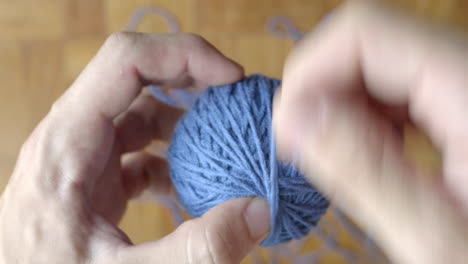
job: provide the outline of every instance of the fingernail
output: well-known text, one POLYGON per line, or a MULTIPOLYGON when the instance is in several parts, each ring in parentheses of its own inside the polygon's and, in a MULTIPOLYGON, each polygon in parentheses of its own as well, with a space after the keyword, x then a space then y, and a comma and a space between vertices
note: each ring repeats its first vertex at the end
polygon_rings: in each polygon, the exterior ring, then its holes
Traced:
POLYGON ((269 206, 266 200, 257 197, 252 199, 252 200, 249 204, 244 213, 244 217, 248 227, 250 235, 254 240, 258 241, 266 235, 270 228, 270 213, 269 206))

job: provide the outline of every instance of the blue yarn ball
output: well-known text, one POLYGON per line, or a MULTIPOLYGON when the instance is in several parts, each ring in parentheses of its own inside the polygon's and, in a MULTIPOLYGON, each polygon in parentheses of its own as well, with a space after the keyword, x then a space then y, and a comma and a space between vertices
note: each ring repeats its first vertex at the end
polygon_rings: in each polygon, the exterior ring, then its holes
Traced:
POLYGON ((261 246, 272 246, 305 236, 317 223, 329 206, 329 202, 307 182, 297 169, 292 166, 277 161, 271 127, 273 95, 281 81, 258 75, 253 75, 231 85, 209 88, 202 94, 191 108, 177 124, 168 153, 168 158, 171 178, 180 202, 192 217, 198 217, 213 207, 223 202, 234 198, 256 196, 266 199, 270 205, 271 225, 269 236, 262 242, 261 246))

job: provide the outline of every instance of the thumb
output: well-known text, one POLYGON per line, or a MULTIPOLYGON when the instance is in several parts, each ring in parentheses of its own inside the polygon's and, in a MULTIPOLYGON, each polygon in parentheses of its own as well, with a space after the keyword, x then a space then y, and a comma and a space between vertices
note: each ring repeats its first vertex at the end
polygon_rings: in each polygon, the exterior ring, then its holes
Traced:
POLYGON ((460 263, 466 254, 463 249, 468 237, 464 217, 458 213, 450 199, 434 184, 416 175, 406 164, 403 158, 401 140, 393 128, 391 123, 378 114, 366 100, 348 98, 344 100, 324 97, 313 103, 309 101, 307 105, 282 105, 281 99, 275 99, 274 126, 280 155, 284 157, 299 156, 298 165, 315 185, 330 196, 332 200, 351 215, 362 227, 368 230, 396 263, 460 263))
POLYGON ((153 263, 235 263, 239 263, 254 247, 258 245, 267 234, 269 229, 269 207, 265 200, 258 198, 238 198, 221 204, 213 208, 201 217, 185 222, 174 232, 161 240, 140 245, 124 248, 119 252, 117 263, 129 264, 134 263, 148 264, 153 263))

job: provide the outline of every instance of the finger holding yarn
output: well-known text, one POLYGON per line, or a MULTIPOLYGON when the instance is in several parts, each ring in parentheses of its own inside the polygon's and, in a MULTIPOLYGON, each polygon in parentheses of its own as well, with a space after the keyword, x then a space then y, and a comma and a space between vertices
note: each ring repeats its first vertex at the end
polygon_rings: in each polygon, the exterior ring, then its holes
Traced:
POLYGON ((171 178, 181 204, 192 217, 198 217, 216 205, 228 200, 241 197, 257 196, 269 201, 271 215, 271 229, 267 238, 262 242, 261 246, 272 246, 303 237, 316 225, 329 206, 329 201, 310 185, 295 167, 277 161, 271 125, 273 95, 281 81, 258 75, 253 75, 233 84, 219 87, 211 87, 201 94, 194 104, 179 122, 174 133, 168 153, 168 158, 171 178))

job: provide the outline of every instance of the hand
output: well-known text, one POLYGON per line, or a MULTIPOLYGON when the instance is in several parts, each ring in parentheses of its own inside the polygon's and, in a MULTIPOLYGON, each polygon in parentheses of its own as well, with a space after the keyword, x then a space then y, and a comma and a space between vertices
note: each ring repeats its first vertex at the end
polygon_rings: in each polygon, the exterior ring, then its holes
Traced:
POLYGON ((439 27, 431 27, 388 8, 354 0, 337 11, 314 33, 306 37, 290 55, 285 66, 281 93, 275 100, 273 123, 280 155, 286 159, 295 158, 310 180, 357 220, 359 224, 370 232, 396 263, 465 263, 468 256, 468 223, 465 216, 468 211, 468 108, 468 47, 467 42, 461 35, 439 27), (403 140, 394 130, 408 118, 426 132, 444 155, 444 167, 440 183, 430 181, 407 162, 403 155, 403 140))
POLYGON ((0 263, 71 263, 142 263, 238 263, 264 237, 268 230, 269 214, 266 202, 260 199, 244 198, 233 200, 214 208, 202 217, 184 223, 173 233, 159 241, 134 246, 123 232, 116 227, 125 210, 127 201, 154 183, 160 191, 168 191, 170 187, 166 163, 140 150, 155 138, 168 140, 180 112, 157 102, 141 90, 144 85, 150 84, 201 88, 235 82, 243 76, 242 68, 226 58, 200 37, 192 35, 148 35, 132 33, 118 33, 110 37, 98 53, 67 92, 54 104, 50 112, 35 130, 22 148, 15 170, 1 199, 0 210, 0 263))

